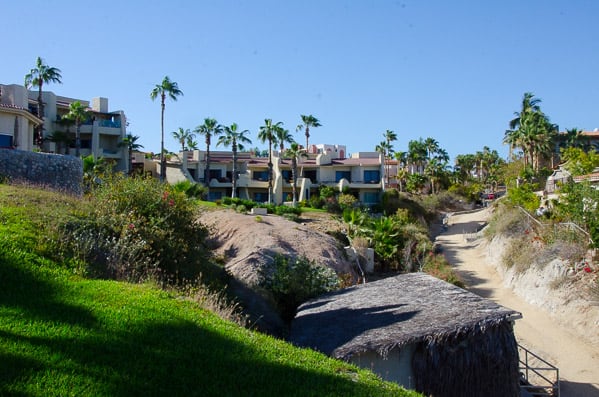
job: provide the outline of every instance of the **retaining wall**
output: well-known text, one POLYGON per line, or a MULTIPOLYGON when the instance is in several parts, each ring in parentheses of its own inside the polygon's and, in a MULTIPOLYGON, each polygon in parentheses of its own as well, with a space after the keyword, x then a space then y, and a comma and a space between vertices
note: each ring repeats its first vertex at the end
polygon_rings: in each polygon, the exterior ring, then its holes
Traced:
POLYGON ((82 195, 83 170, 82 159, 73 156, 31 152, 12 149, 0 149, 0 177, 7 177, 11 180, 18 181, 24 181, 36 185, 47 187, 54 190, 63 191, 71 194, 82 195))

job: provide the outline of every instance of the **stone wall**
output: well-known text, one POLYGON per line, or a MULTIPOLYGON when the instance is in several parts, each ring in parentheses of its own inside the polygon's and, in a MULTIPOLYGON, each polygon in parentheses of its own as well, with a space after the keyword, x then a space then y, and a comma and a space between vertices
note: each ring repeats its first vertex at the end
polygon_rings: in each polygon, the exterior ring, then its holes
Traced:
POLYGON ((0 149, 0 177, 7 177, 12 180, 17 181, 24 181, 36 185, 47 187, 54 190, 63 191, 71 194, 78 195, 82 195, 83 170, 82 159, 71 156, 31 152, 12 149, 0 149))

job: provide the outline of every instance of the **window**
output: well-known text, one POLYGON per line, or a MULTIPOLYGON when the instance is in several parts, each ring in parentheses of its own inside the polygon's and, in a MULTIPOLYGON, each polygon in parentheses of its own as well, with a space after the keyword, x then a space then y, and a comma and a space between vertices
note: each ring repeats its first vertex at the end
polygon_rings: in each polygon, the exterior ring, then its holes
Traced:
POLYGON ((292 179, 292 174, 291 170, 282 170, 281 173, 282 177, 284 181, 291 181, 292 179))
POLYGON ((379 201, 379 193, 377 192, 364 192, 363 195, 364 204, 377 204, 379 201))
POLYGON ((223 194, 222 191, 214 191, 210 190, 208 194, 208 200, 211 201, 221 200, 223 194))
POLYGON ((345 179, 351 182, 351 172, 349 171, 336 171, 335 176, 335 182, 339 182, 341 179, 345 179))
POLYGON ((255 194, 254 192, 253 199, 254 201, 260 203, 267 202, 268 200, 268 193, 260 192, 256 192, 255 194))
POLYGON ((311 183, 313 183, 317 181, 317 175, 316 170, 305 170, 303 173, 303 177, 311 180, 311 183))
POLYGON ((209 179, 217 179, 221 177, 221 170, 219 169, 210 169, 209 179))
POLYGON ((5 134, 0 134, 0 147, 12 147, 12 136, 5 134))
POLYGON ((379 183, 380 181, 380 171, 378 170, 365 170, 364 173, 364 182, 367 183, 379 183))
POLYGON ((254 171, 253 174, 253 178, 254 180, 263 181, 268 181, 268 171, 254 171))

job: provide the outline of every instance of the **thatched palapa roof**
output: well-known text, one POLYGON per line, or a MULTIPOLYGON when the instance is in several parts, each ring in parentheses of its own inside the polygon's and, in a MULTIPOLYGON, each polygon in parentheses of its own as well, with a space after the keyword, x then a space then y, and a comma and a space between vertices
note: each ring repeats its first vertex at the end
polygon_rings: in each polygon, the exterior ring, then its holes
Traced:
POLYGON ((424 273, 411 273, 388 278, 328 294, 301 305, 292 325, 290 340, 296 345, 313 348, 336 358, 348 360, 352 355, 367 351, 375 351, 385 357, 391 349, 412 343, 441 344, 446 340, 454 340, 470 334, 482 334, 487 329, 520 317, 519 313, 424 273))

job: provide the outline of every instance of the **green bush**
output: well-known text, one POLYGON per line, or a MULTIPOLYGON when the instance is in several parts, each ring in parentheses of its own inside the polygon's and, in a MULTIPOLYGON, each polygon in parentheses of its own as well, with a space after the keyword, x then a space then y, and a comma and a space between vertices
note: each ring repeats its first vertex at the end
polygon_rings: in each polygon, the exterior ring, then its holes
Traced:
POLYGON ((66 248, 87 264, 86 272, 89 276, 140 281, 152 276, 164 281, 173 280, 195 279, 201 274, 208 280, 217 280, 221 271, 209 262, 209 251, 204 243, 209 233, 204 226, 195 221, 196 213, 193 203, 189 201, 183 193, 177 192, 167 185, 153 179, 133 178, 115 176, 96 188, 90 197, 88 211, 80 215, 79 220, 70 222, 63 227, 63 238, 66 242, 66 248))
POLYGON ((539 207, 540 203, 540 198, 534 193, 532 184, 523 184, 523 185, 509 189, 507 195, 508 199, 512 204, 521 206, 531 213, 535 211, 539 207))
POLYGON ((176 183, 172 186, 174 191, 184 193, 188 198, 203 199, 207 196, 207 189, 202 184, 194 183, 188 180, 184 180, 176 183))
POLYGON ((358 204, 358 199, 354 196, 350 194, 347 194, 343 193, 338 196, 337 200, 340 207, 342 211, 353 208, 358 204))
POLYGON ((271 293, 283 319, 287 321, 291 321, 295 315, 297 308, 303 303, 326 292, 337 290, 340 285, 340 281, 335 272, 331 269, 311 261, 304 257, 294 258, 277 255, 274 259, 272 269, 261 271, 261 286, 271 293))

